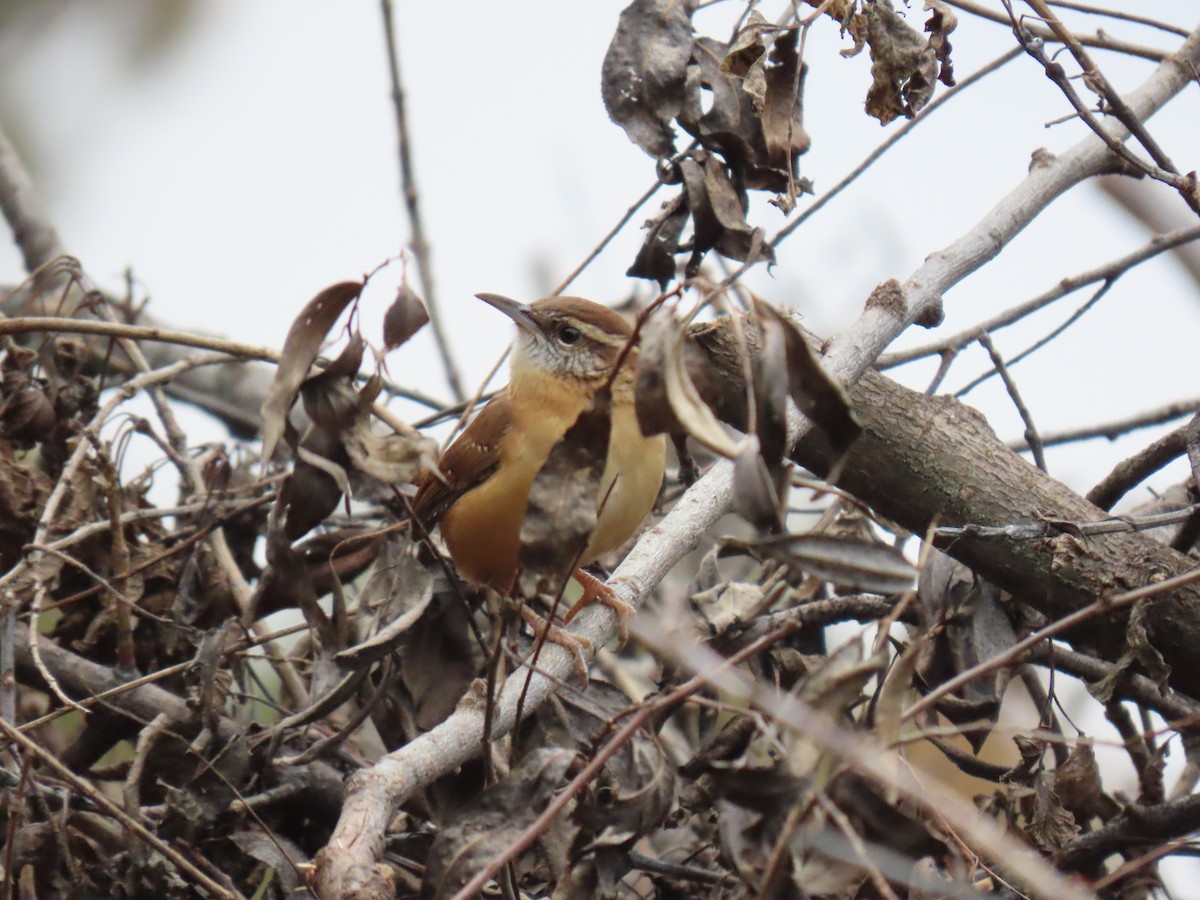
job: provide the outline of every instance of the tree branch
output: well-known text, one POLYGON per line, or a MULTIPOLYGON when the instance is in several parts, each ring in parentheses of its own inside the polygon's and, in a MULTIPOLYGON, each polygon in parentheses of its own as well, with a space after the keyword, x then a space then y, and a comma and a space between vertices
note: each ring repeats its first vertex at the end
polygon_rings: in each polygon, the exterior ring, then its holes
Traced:
MULTIPOLYGON (((831 342, 825 360, 827 369, 848 384, 858 380, 892 339, 913 322, 936 318, 944 292, 991 259, 1062 192, 1109 167, 1111 156, 1105 142, 1090 134, 1060 157, 1035 168, 972 229, 944 250, 936 252, 902 285, 892 280, 874 290, 855 326, 831 342)), ((472 691, 451 716, 434 729, 349 778, 343 812, 330 841, 317 857, 316 885, 322 897, 390 897, 392 892, 386 867, 379 863, 387 826, 400 803, 415 790, 463 764, 479 751, 479 735, 484 723, 484 702, 472 691)), ((609 580, 621 599, 636 605, 699 540, 702 534, 730 509, 732 498, 732 463, 720 462, 690 488, 661 523, 648 530, 609 580)), ((514 673, 502 686, 493 708, 492 735, 499 738, 513 727, 517 701, 528 678, 524 709, 530 713, 553 692, 557 680, 569 678, 575 666, 570 653, 556 646, 547 646, 542 658, 545 674, 514 673)), ((1168 101, 1192 78, 1200 56, 1200 32, 1193 32, 1178 53, 1169 58, 1129 98, 1129 105, 1143 120, 1168 101)), ((600 647, 615 636, 616 620, 610 610, 593 605, 579 612, 572 630, 600 647)), ((1007 510, 1028 508, 1024 498, 1000 489, 994 498, 975 497, 982 505, 1006 503, 1007 510)), ((809 433, 810 423, 794 410, 789 418, 789 438, 794 442, 809 433)), ((997 451, 1028 470, 1030 466, 993 438, 997 451)), ((1002 545, 1003 553, 1020 559, 1026 547, 1002 545)), ((1121 140, 1128 135, 1116 122, 1102 125, 1121 140)), ((1127 564, 1106 554, 1092 566, 1127 564)), ((990 570, 998 569, 998 557, 980 551, 990 570)), ((909 468, 923 464, 928 458, 920 454, 907 461, 909 468)), ((1021 570, 1037 574, 1039 565, 1021 565, 1021 570)), ((990 473, 975 471, 976 486, 990 473)), ((937 436, 953 441, 953 433, 937 436)))
POLYGON ((62 252, 61 241, 26 170, 5 131, 0 126, 0 209, 12 229, 15 241, 21 249, 26 271, 32 273, 62 252))

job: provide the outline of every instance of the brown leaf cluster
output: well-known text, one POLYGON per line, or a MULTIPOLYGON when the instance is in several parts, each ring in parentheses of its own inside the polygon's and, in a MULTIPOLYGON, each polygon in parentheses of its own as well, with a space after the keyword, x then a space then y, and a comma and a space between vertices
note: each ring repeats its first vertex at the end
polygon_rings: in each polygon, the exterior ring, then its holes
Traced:
MULTIPOLYGON (((709 250, 742 263, 775 260, 762 228, 747 221, 750 191, 774 192, 771 202, 787 215, 810 186, 797 172, 798 161, 812 143, 803 123, 803 95, 806 67, 800 57, 800 24, 774 25, 753 9, 729 41, 697 35, 693 26, 694 0, 635 0, 623 12, 602 68, 602 95, 610 117, 642 149, 659 162, 659 178, 684 187, 646 225, 647 236, 627 275, 657 281, 664 290, 677 274, 676 256, 689 253, 683 277, 694 278, 709 250), (693 145, 677 155, 676 126, 695 139, 693 145)), ((930 101, 937 81, 954 85, 949 37, 958 20, 945 3, 929 0, 925 39, 887 0, 872 0, 861 5, 834 4, 824 10, 839 21, 855 44, 842 55, 853 56, 869 46, 873 81, 865 102, 866 113, 885 125, 899 117, 912 118, 930 101)))

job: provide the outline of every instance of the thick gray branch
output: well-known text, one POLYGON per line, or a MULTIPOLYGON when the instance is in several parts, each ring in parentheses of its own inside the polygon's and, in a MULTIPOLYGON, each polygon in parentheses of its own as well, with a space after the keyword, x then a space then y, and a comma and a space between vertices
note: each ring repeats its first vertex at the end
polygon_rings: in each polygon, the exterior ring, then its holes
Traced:
MULTIPOLYGON (((1062 192, 1110 167, 1110 154, 1103 142, 1091 134, 1061 156, 1035 168, 973 228, 948 247, 931 255, 902 285, 891 281, 874 291, 856 325, 830 343, 826 366, 848 384, 858 380, 892 339, 911 323, 936 317, 943 293, 991 259, 1062 192)), ((322 897, 391 897, 385 868, 378 863, 383 847, 384 832, 398 805, 413 791, 461 765, 478 752, 483 719, 482 699, 470 695, 446 721, 410 744, 384 757, 376 766, 351 776, 342 815, 330 842, 318 857, 317 885, 322 897)), ((688 491, 663 521, 645 534, 613 576, 614 586, 623 599, 635 603, 696 545, 704 531, 731 508, 732 466, 721 462, 688 491)), ((1165 61, 1129 99, 1131 108, 1144 120, 1187 84, 1200 61, 1200 32, 1194 32, 1176 55, 1165 61)), ((548 646, 542 662, 547 674, 533 676, 524 708, 530 712, 554 690, 555 680, 569 678, 575 664, 565 650, 548 646)), ((520 670, 506 682, 496 703, 493 732, 497 737, 513 727, 517 700, 527 675, 520 670)), ((609 611, 592 606, 578 615, 576 631, 601 646, 615 635, 615 620, 609 611)), ((800 440, 811 425, 796 413, 789 428, 793 440, 800 440)), ((1026 497, 1002 495, 1009 503, 1008 511, 1026 508, 1026 497)), ((1114 123, 1107 123, 1113 134, 1123 141, 1128 134, 1114 123)))

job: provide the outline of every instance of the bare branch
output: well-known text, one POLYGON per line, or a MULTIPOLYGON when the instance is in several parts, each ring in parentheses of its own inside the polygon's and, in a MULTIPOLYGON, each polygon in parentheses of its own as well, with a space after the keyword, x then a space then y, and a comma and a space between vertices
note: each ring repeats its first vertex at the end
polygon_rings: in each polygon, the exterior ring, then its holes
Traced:
POLYGON ((396 39, 391 0, 381 0, 384 31, 387 44, 389 70, 392 86, 392 95, 398 132, 400 160, 404 200, 412 232, 411 245, 416 258, 423 296, 447 381, 456 401, 462 402, 466 395, 450 349, 435 291, 435 282, 431 258, 431 249, 425 235, 407 120, 405 96, 399 65, 399 49, 396 39))
MULTIPOLYGON (((1132 43, 1098 32, 1090 35, 1076 35, 1079 42, 1085 46, 1103 49, 1160 63, 1170 55, 1169 51, 1132 43)), ((944 0, 948 5, 982 18, 1007 26, 1012 24, 1007 15, 971 0, 944 0)), ((1058 42, 1057 38, 1051 30, 1039 25, 1028 25, 1028 30, 1036 37, 1052 42, 1058 42)))
MULTIPOLYGON (((1200 397, 1169 404, 1124 418, 1106 423, 1042 435, 1043 446, 1050 446, 1097 438, 1105 438, 1110 440, 1139 429, 1171 421, 1193 413, 1200 409, 1200 397)), ((1026 441, 1014 441, 1009 444, 1010 448, 1017 451, 1028 449, 1026 441)))
POLYGON ((26 271, 32 273, 63 252, 60 239, 36 190, 7 134, 0 127, 0 209, 12 229, 14 237, 22 252, 26 271))
POLYGON ((989 335, 985 333, 979 337, 979 341, 991 358, 996 371, 998 372, 1013 403, 1025 425, 1025 437, 1030 446, 1036 464, 1043 472, 1048 471, 1043 446, 1030 412, 1021 397, 1015 381, 1010 374, 1002 356, 996 348, 989 335))
MULTIPOLYGON (((1036 167, 972 229, 946 248, 933 254, 902 285, 893 281, 876 290, 853 328, 830 341, 825 368, 849 384, 856 381, 895 336, 914 321, 927 319, 940 308, 942 293, 992 258, 1039 213, 1064 191, 1107 168, 1110 157, 1107 144, 1090 134, 1065 153, 1045 166, 1036 167)), ((345 806, 331 840, 318 857, 317 883, 323 896, 340 896, 353 884, 367 897, 388 889, 377 866, 387 826, 402 798, 477 754, 485 704, 476 698, 463 701, 450 719, 350 778, 345 806)), ((634 605, 687 553, 697 545, 703 532, 730 509, 732 502, 732 464, 722 460, 682 496, 673 510, 640 540, 609 580, 618 597, 634 605)), ((1188 84, 1200 54, 1200 32, 1195 33, 1130 96, 1130 106, 1144 119, 1188 84)), ((567 650, 551 645, 544 654, 545 674, 531 677, 524 708, 533 710, 553 692, 555 680, 568 678, 576 665, 567 650)), ((593 606, 580 611, 572 631, 600 647, 614 637, 617 623, 610 610, 593 606)), ((520 673, 502 685, 492 724, 494 738, 511 729, 524 674, 520 673)), ((789 439, 796 442, 810 426, 793 408, 789 417, 789 439)), ((1115 135, 1124 135, 1118 122, 1104 125, 1115 135)))
MULTIPOLYGON (((1063 279, 1054 287, 1035 297, 979 324, 954 334, 914 348, 888 353, 880 357, 878 368, 884 370, 934 354, 956 353, 983 334, 992 333, 1025 317, 1090 284, 1114 281, 1132 268, 1165 252, 1200 239, 1200 226, 1192 226, 1167 234, 1158 235, 1137 250, 1088 271, 1063 279)), ((1054 443, 1053 439, 1047 438, 1047 444, 1054 443)))

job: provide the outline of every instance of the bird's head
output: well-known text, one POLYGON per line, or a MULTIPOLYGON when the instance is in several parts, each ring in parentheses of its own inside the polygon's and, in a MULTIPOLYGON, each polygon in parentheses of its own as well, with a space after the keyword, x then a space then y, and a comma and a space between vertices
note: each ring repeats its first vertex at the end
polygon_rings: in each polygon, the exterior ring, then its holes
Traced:
POLYGON ((600 381, 608 376, 632 333, 630 324, 616 312, 598 303, 578 297, 551 297, 527 305, 500 295, 483 293, 475 295, 512 319, 519 326, 512 364, 514 374, 531 368, 562 377, 591 382, 600 381))

